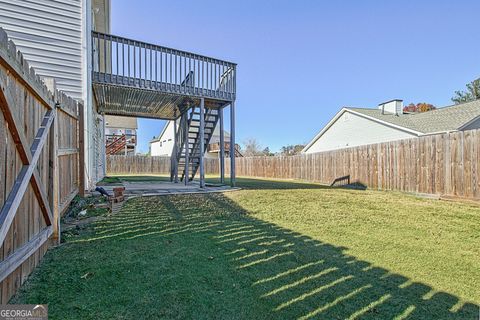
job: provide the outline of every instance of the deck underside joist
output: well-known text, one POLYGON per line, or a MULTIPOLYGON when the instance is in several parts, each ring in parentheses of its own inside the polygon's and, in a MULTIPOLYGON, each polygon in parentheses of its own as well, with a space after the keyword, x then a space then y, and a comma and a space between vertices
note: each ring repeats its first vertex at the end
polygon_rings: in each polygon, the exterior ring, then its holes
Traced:
MULTIPOLYGON (((198 106, 200 103, 200 97, 188 95, 181 93, 164 92, 160 90, 155 90, 104 83, 93 83, 94 93, 97 104, 97 111, 102 114, 150 118, 173 120, 179 117, 185 111, 193 106, 198 106)), ((205 107, 215 109, 220 108, 230 103, 230 101, 211 98, 205 98, 205 107)))

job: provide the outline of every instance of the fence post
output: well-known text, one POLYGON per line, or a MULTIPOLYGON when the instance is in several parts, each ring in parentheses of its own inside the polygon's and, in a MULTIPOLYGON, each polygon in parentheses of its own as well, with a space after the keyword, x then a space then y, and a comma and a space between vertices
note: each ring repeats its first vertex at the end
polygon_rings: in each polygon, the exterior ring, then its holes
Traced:
POLYGON ((55 111, 55 116, 52 124, 50 130, 50 141, 49 156, 50 160, 49 173, 49 180, 51 198, 50 202, 50 206, 52 211, 53 219, 52 224, 53 228, 52 241, 53 244, 59 244, 61 240, 60 235, 60 226, 59 197, 58 160, 58 109, 60 105, 59 103, 56 103, 54 113, 55 111))

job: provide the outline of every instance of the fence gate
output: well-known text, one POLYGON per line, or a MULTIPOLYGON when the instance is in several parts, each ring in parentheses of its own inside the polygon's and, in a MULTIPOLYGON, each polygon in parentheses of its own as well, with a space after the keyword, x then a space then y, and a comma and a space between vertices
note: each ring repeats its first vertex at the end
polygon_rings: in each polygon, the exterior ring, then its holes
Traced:
POLYGON ((80 185, 80 162, 78 124, 79 104, 72 99, 57 91, 53 95, 15 48, 15 44, 7 39, 5 32, 0 27, 0 202, 0 303, 5 304, 30 274, 46 251, 50 243, 58 242, 60 238, 60 230, 59 223, 62 212, 78 192, 80 185))

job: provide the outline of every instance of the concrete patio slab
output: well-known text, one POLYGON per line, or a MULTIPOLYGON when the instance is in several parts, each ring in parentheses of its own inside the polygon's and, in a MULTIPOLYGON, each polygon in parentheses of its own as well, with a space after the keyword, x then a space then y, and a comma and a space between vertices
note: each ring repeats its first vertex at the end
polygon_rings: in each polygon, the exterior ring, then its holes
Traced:
MULTIPOLYGON (((207 184, 206 188, 200 188, 198 181, 193 181, 186 185, 184 183, 160 182, 156 181, 138 182, 122 181, 122 184, 125 188, 124 195, 128 198, 139 196, 154 196, 169 195, 188 194, 220 192, 225 192, 239 190, 241 188, 235 188, 225 185, 213 185, 207 184)), ((102 186, 109 194, 113 194, 113 188, 120 186, 117 185, 106 186, 102 186)))

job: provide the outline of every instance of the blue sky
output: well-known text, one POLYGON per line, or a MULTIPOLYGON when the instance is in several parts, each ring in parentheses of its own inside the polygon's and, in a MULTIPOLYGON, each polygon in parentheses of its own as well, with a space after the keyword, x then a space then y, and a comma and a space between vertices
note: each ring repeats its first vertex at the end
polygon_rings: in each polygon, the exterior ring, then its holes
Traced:
MULTIPOLYGON (((480 76, 478 29, 480 1, 341 1, 263 1, 259 0, 225 1, 204 0, 200 1, 112 0, 112 33, 118 35, 225 59, 238 63, 237 91, 237 142, 241 143, 249 138, 256 138, 262 146, 269 146, 274 152, 286 144, 307 143, 342 106, 375 107, 378 103, 395 98, 404 99, 405 103, 428 102, 438 106, 448 105, 453 92, 463 88, 466 83, 480 76)), ((162 129, 163 121, 139 120, 139 151, 148 151, 148 141, 162 129)))

